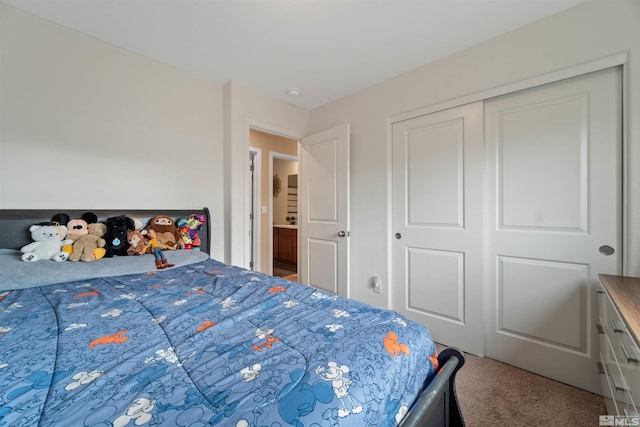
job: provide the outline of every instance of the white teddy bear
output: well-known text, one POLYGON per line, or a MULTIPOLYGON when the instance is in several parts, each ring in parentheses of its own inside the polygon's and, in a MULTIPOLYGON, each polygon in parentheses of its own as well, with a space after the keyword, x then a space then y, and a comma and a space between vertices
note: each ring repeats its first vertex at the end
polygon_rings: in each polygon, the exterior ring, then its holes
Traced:
POLYGON ((33 262, 43 259, 50 259, 59 262, 65 261, 70 257, 68 253, 61 250, 63 246, 73 244, 72 239, 65 239, 67 230, 65 226, 52 223, 42 223, 33 225, 29 229, 33 242, 21 248, 22 256, 22 261, 33 262))

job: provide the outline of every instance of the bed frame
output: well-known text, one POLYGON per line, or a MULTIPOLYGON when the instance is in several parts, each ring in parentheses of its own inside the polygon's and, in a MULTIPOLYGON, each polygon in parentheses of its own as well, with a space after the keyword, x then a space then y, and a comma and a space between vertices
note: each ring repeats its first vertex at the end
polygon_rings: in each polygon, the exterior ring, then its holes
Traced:
MULTIPOLYGON (((443 349, 438 356, 439 368, 435 377, 431 381, 423 383, 423 389, 400 424, 401 427, 444 426, 451 426, 455 427, 464 426, 464 421, 458 401, 455 388, 455 376, 462 367, 465 361, 464 353, 453 347, 443 349)), ((187 210, 153 210, 133 209, 109 210, 21 209, 0 209, 0 248, 19 249, 32 241, 28 229, 33 224, 48 221, 57 213, 65 213, 72 218, 78 218, 88 211, 94 212, 98 217, 100 223, 111 217, 121 215, 126 215, 141 221, 145 227, 149 220, 156 215, 166 215, 175 219, 195 213, 206 216, 207 220, 199 234, 201 241, 200 250, 210 254, 210 241, 211 235, 209 210, 205 207, 201 209, 187 210)))
POLYGON ((124 215, 141 221, 144 229, 150 219, 157 215, 167 215, 175 220, 193 214, 205 215, 207 220, 199 233, 201 243, 200 250, 210 254, 210 213, 207 207, 201 209, 187 210, 147 210, 133 209, 111 210, 88 210, 42 209, 30 210, 0 209, 0 248, 19 249, 32 241, 28 230, 31 225, 51 220, 53 216, 59 213, 66 213, 71 218, 80 218, 87 211, 95 213, 98 217, 98 222, 104 222, 107 218, 124 215))

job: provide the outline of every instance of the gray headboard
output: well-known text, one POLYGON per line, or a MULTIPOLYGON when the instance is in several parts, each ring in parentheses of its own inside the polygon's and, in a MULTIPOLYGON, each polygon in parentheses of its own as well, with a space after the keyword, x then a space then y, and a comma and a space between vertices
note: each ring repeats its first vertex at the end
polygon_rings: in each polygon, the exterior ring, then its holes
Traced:
POLYGON ((80 218, 84 213, 89 211, 97 214, 99 222, 103 222, 108 218, 121 215, 125 215, 141 221, 145 228, 150 219, 157 215, 166 215, 176 220, 182 217, 197 214, 206 216, 206 222, 199 233, 201 243, 200 250, 210 254, 210 211, 205 207, 201 209, 189 210, 144 210, 134 209, 94 210, 88 209, 84 210, 46 209, 30 209, 26 210, 18 209, 0 209, 0 248, 19 249, 32 241, 29 231, 30 226, 41 222, 50 221, 53 216, 58 213, 66 213, 71 218, 80 218))

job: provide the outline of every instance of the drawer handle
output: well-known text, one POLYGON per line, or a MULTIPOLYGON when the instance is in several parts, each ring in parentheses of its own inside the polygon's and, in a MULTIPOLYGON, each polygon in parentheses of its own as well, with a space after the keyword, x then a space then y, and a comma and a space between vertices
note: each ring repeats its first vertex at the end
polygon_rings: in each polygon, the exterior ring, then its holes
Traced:
POLYGON ((614 385, 615 389, 618 391, 628 391, 630 390, 624 378, 619 374, 614 373, 611 375, 614 385))
POLYGON ((624 333, 626 332, 626 328, 624 324, 619 320, 621 319, 612 319, 610 322, 611 328, 613 329, 614 333, 624 333))
POLYGON ((637 364, 640 360, 640 356, 635 348, 631 346, 625 345, 621 345, 621 349, 623 354, 627 361, 627 363, 633 363, 637 364))
POLYGON ((606 374, 606 370, 604 366, 601 362, 597 362, 597 366, 599 374, 607 375, 606 374))
POLYGON ((599 324, 596 324, 597 333, 600 334, 606 335, 606 330, 603 325, 599 324))

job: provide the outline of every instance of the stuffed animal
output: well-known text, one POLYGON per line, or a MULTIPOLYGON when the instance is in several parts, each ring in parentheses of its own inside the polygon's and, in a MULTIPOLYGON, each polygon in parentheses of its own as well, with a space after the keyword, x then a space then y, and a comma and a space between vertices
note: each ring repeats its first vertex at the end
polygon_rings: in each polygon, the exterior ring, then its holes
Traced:
POLYGON ((127 232, 135 230, 135 225, 132 219, 124 215, 107 218, 106 223, 107 230, 104 236, 103 236, 106 242, 105 249, 106 250, 105 257, 113 257, 114 255, 123 256, 127 256, 127 250, 129 247, 129 243, 127 239, 127 232))
POLYGON ((169 268, 174 266, 174 264, 169 264, 164 254, 161 249, 169 249, 166 245, 161 243, 158 239, 155 230, 151 229, 147 231, 146 239, 147 239, 146 245, 149 247, 149 251, 153 253, 156 259, 155 263, 156 265, 156 269, 162 269, 169 268))
MULTIPOLYGON (((71 239, 74 242, 88 234, 88 225, 97 222, 98 218, 96 214, 92 212, 85 212, 81 218, 75 218, 71 219, 67 214, 63 213, 56 214, 52 219, 52 222, 57 222, 67 227, 67 239, 71 239)), ((62 250, 71 254, 74 250, 72 245, 65 245, 62 250)))
POLYGON ((151 219, 146 229, 147 231, 154 230, 160 243, 166 246, 167 249, 173 250, 179 247, 183 248, 184 246, 178 230, 173 219, 165 215, 158 215, 151 219))
POLYGON ((128 255, 142 255, 146 252, 148 247, 145 243, 145 237, 143 233, 137 229, 132 231, 130 229, 127 233, 127 239, 129 244, 129 248, 127 250, 128 255))
POLYGON ((96 223, 98 219, 97 215, 92 212, 85 212, 81 218, 75 218, 71 219, 67 214, 61 213, 54 215, 51 221, 59 223, 67 227, 67 238, 71 239, 74 241, 78 240, 79 238, 88 234, 87 226, 92 223, 96 223))
POLYGON ((184 249, 192 249, 199 250, 201 243, 199 236, 199 232, 206 220, 206 216, 202 215, 193 214, 187 217, 183 217, 178 220, 176 224, 178 228, 181 239, 184 244, 184 249))
POLYGON ((65 226, 58 223, 48 222, 31 225, 29 229, 33 242, 28 244, 21 248, 22 256, 22 260, 28 262, 34 262, 42 259, 46 260, 50 259, 59 262, 65 261, 70 257, 68 253, 61 250, 64 245, 73 243, 71 239, 65 240, 67 230, 65 226))
POLYGON ((87 227, 88 233, 74 242, 73 247, 73 252, 69 257, 69 261, 76 261, 91 262, 100 259, 105 255, 106 251, 104 248, 106 241, 101 237, 106 233, 107 229, 106 225, 101 223, 90 223, 87 227))
POLYGON ((134 223, 134 230, 137 231, 141 231, 143 227, 143 225, 142 221, 136 218, 130 217, 134 223))

